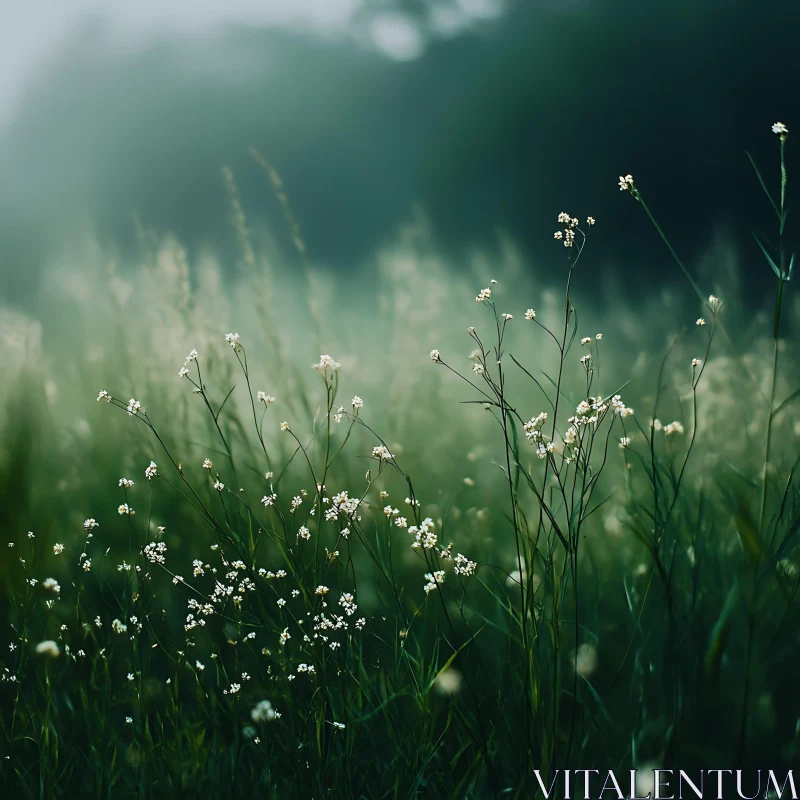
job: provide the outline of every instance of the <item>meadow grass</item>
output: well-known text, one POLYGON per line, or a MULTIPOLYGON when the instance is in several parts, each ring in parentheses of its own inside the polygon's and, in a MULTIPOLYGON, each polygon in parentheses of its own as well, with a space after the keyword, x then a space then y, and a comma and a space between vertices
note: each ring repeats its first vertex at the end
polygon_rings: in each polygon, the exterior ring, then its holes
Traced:
POLYGON ((785 250, 787 132, 776 126, 781 158, 780 196, 755 172, 777 216, 777 247, 755 240, 777 281, 774 313, 750 321, 732 296, 706 290, 673 250, 631 175, 619 187, 644 209, 697 299, 696 313, 662 293, 633 313, 598 296, 591 244, 593 218, 559 214, 551 286, 533 285, 509 247, 495 260, 478 254, 470 274, 453 275, 438 261, 420 221, 380 257, 379 278, 341 284, 314 271, 277 175, 258 155, 287 216, 300 267, 279 281, 270 252, 251 231, 231 173, 224 173, 242 246, 241 275, 232 280, 208 256, 190 268, 178 243, 141 233, 144 265, 125 271, 95 252, 93 275, 83 253, 66 254, 42 306, 59 338, 20 315, 4 317, 9 352, 3 402, 2 498, 9 542, 2 564, 6 639, 0 663, 2 781, 12 797, 158 797, 166 794, 322 798, 537 796, 533 770, 735 766, 781 767, 797 758, 795 681, 798 508, 793 335, 799 313, 788 297, 793 259, 785 250))

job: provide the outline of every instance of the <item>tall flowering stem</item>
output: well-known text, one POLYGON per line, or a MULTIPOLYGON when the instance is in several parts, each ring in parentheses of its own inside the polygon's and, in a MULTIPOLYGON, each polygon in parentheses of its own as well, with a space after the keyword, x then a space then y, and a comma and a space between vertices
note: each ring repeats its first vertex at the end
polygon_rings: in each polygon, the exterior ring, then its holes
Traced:
POLYGON ((786 217, 785 200, 787 181, 787 173, 785 161, 785 146, 789 130, 781 123, 775 123, 773 130, 780 138, 780 151, 781 185, 779 217, 779 268, 777 278, 778 282, 777 287, 773 323, 773 361, 764 463, 762 474, 762 487, 759 517, 759 531, 763 530, 766 509, 768 478, 767 474, 772 440, 772 429, 775 410, 775 400, 779 353, 779 336, 784 284, 791 276, 791 264, 787 272, 786 253, 783 240, 786 217))

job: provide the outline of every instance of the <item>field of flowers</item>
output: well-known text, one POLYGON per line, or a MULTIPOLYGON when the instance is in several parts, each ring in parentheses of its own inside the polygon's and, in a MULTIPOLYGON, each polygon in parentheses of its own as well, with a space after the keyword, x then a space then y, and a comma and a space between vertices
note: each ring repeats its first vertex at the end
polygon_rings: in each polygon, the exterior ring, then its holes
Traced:
POLYGON ((753 234, 765 281, 775 284, 774 307, 755 315, 737 295, 725 252, 711 252, 709 271, 683 264, 631 175, 619 177, 619 201, 636 205, 641 225, 653 225, 675 267, 660 292, 631 308, 602 279, 592 242, 597 210, 555 214, 553 258, 546 280, 535 281, 508 242, 458 271, 440 260, 423 219, 405 229, 368 272, 339 279, 313 269, 277 176, 270 173, 298 245, 294 269, 282 271, 251 231, 231 173, 226 175, 243 252, 236 276, 208 256, 190 265, 178 242, 141 233, 142 263, 119 265, 97 246, 65 255, 41 299, 39 319, 4 312, 0 494, 6 540, 0 566, 0 783, 12 798, 184 796, 306 798, 537 797, 533 770, 735 766, 784 769, 800 754, 800 692, 796 689, 799 506, 796 337, 800 307, 791 292, 794 258, 785 245, 788 129, 774 124, 781 172, 754 169, 754 184, 775 212, 775 229, 753 234))

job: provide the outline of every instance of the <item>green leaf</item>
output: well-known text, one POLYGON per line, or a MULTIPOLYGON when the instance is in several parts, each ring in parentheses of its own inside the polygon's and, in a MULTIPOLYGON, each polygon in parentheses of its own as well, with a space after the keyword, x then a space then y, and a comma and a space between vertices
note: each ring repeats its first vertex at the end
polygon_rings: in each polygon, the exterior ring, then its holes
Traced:
POLYGON ((754 231, 751 231, 752 234, 773 271, 779 279, 784 280, 788 279, 782 274, 781 271, 767 251, 764 245, 754 231))
POLYGON ((445 672, 452 664, 460 652, 472 642, 482 631, 486 626, 484 625, 471 637, 455 650, 442 667, 438 671, 434 677, 430 682, 427 691, 430 691, 437 678, 445 672))
POLYGON ((744 504, 740 504, 734 518, 742 547, 753 563, 757 563, 762 560, 764 553, 764 549, 758 534, 757 526, 748 509, 744 504))
POLYGON ((798 389, 782 402, 772 413, 773 420, 780 412, 794 401, 798 397, 800 397, 800 389, 798 389))
POLYGON ((228 400, 231 396, 237 385, 234 385, 227 394, 225 398, 214 416, 215 421, 218 420, 221 413, 224 407, 228 400))
POLYGON ((771 204, 780 222, 781 219, 781 214, 776 204, 772 198, 760 172, 754 160, 747 151, 746 153, 752 165, 761 185, 771 204))
POLYGON ((774 567, 793 550, 797 546, 800 533, 800 517, 797 517, 790 526, 785 536, 781 542, 774 555, 772 561, 774 567))
POLYGON ((713 629, 704 659, 704 670, 707 681, 718 678, 721 660, 729 630, 729 621, 739 592, 738 581, 735 581, 730 590, 721 613, 713 629))

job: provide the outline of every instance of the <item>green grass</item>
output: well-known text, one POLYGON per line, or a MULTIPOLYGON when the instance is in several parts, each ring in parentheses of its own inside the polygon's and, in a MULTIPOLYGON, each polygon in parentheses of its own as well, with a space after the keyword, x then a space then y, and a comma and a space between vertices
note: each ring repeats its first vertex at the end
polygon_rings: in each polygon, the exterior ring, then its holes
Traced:
POLYGON ((190 268, 178 243, 142 237, 144 265, 91 274, 80 253, 82 281, 66 296, 55 278, 41 308, 60 335, 37 346, 37 324, 7 316, 7 337, 22 335, 5 387, 0 492, 10 546, 2 558, 5 629, 0 672, 2 782, 12 797, 158 797, 168 795, 367 798, 536 796, 533 769, 738 766, 778 768, 796 760, 796 548, 800 526, 791 338, 798 317, 789 297, 791 256, 785 252, 785 138, 780 136, 782 176, 776 251, 758 239, 777 281, 775 313, 753 321, 714 284, 706 291, 674 252, 635 182, 627 185, 699 297, 699 306, 658 296, 632 311, 599 296, 589 223, 565 218, 554 248, 553 286, 533 287, 509 252, 491 275, 478 256, 472 274, 455 277, 438 259, 420 223, 383 255, 380 275, 337 285, 313 270, 278 178, 265 164, 299 247, 299 270, 279 278, 238 202, 233 176, 225 174, 243 247, 241 276, 227 280, 209 258, 190 268), (306 353, 323 351, 342 362, 313 369, 306 353))

